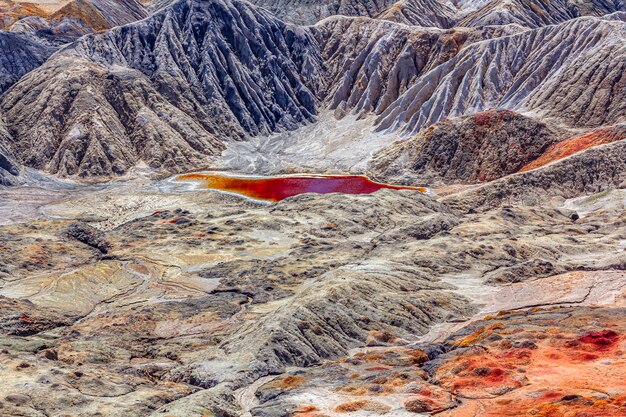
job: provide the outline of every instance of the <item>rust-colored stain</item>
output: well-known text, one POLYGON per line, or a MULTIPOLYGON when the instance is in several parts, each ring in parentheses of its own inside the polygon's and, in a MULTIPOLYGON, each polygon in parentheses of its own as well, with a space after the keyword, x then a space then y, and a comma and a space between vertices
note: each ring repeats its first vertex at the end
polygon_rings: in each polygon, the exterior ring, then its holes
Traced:
POLYGON ((418 187, 396 186, 375 182, 363 176, 299 176, 259 178, 255 177, 238 177, 201 173, 182 174, 175 179, 185 181, 196 181, 201 182, 203 188, 219 190, 238 194, 255 199, 275 202, 304 193, 317 193, 321 194, 332 193, 359 194, 368 194, 381 189, 411 190, 426 192, 425 188, 418 187))
POLYGON ((523 167, 519 172, 524 172, 541 167, 555 161, 568 157, 577 153, 593 147, 614 142, 620 140, 626 139, 626 130, 623 125, 615 127, 599 129, 593 132, 579 136, 569 138, 557 143, 546 150, 546 152, 534 161, 523 167))

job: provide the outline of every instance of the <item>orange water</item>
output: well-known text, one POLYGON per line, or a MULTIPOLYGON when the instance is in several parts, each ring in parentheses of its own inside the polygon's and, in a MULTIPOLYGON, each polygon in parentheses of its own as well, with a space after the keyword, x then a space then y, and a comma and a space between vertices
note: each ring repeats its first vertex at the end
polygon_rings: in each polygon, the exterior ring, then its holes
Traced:
POLYGON ((412 190, 426 192, 425 188, 389 185, 375 182, 363 176, 297 176, 260 178, 256 177, 235 177, 204 173, 181 174, 175 179, 185 181, 196 181, 201 183, 203 188, 225 191, 240 194, 254 199, 277 202, 289 197, 305 193, 316 193, 323 194, 330 193, 363 194, 371 193, 383 188, 401 190, 412 190))

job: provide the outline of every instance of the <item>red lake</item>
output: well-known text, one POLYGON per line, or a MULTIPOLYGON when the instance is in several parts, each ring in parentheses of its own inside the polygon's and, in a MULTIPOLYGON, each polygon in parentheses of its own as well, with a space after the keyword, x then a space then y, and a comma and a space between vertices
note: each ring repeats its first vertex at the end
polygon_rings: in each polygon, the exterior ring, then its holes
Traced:
POLYGON ((410 190, 426 192, 425 188, 418 187, 396 186, 375 182, 364 176, 296 176, 274 177, 243 177, 229 176, 206 173, 193 173, 176 176, 176 180, 199 182, 202 188, 217 190, 239 194, 253 199, 277 202, 289 197, 305 193, 317 193, 321 194, 332 193, 359 194, 368 194, 381 189, 410 190))

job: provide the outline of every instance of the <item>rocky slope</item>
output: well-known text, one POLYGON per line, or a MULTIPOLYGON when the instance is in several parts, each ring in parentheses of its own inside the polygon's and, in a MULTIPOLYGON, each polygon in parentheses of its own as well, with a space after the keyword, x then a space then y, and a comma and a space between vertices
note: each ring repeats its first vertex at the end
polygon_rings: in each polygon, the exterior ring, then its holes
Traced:
POLYGON ((310 2, 299 0, 282 0, 278 1, 268 0, 255 0, 251 2, 260 7, 267 9, 278 17, 289 22, 304 25, 311 25, 330 16, 340 15, 349 16, 363 16, 374 17, 389 7, 394 4, 394 0, 326 0, 314 2, 310 2))
POLYGON ((370 171, 375 177, 387 180, 400 181, 410 179, 431 182, 435 180, 448 184, 460 182, 469 183, 491 181, 518 171, 539 157, 558 140, 558 134, 544 123, 507 110, 484 112, 456 119, 446 119, 433 125, 411 138, 397 142, 377 154, 370 163, 370 171))
POLYGON ((21 166, 17 161, 13 152, 10 148, 10 138, 3 121, 0 120, 0 185, 5 186, 13 185, 17 184, 19 176, 22 170, 21 166))
POLYGON ((5 31, 0 31, 0 47, 2 51, 0 55, 0 95, 27 73, 38 67, 54 52, 54 48, 29 37, 5 31))
POLYGON ((463 48, 476 42, 516 33, 520 30, 514 26, 501 27, 489 27, 478 29, 454 29, 444 31, 432 28, 410 27, 400 24, 366 18, 354 18, 336 17, 327 19, 311 29, 321 47, 320 53, 324 63, 323 84, 319 96, 323 101, 322 105, 333 110, 338 117, 351 113, 363 117, 373 113, 380 114, 395 102, 425 75, 456 56, 463 48))
POLYGON ((168 6, 176 0, 141 0, 140 2, 145 6, 148 11, 154 12, 159 10, 167 6, 168 6))
POLYGON ((523 167, 521 171, 526 171, 537 168, 570 156, 583 151, 589 148, 622 140, 626 140, 626 125, 622 124, 614 126, 602 128, 587 134, 571 137, 555 144, 545 151, 540 157, 523 167))
POLYGON ((146 18, 148 14, 141 4, 135 0, 72 0, 51 15, 49 19, 51 27, 50 30, 57 32, 63 32, 64 35, 78 37, 88 33, 98 32, 146 18))
POLYGON ((311 91, 300 80, 300 74, 316 74, 321 63, 311 52, 313 39, 299 28, 289 26, 243 2, 203 2, 187 0, 179 2, 143 21, 98 35, 83 38, 25 78, 3 97, 1 107, 5 109, 11 133, 19 138, 15 151, 27 165, 62 175, 98 176, 119 175, 141 160, 153 167, 173 171, 207 166, 206 157, 220 152, 222 138, 242 138, 248 135, 267 134, 277 130, 290 129, 314 119, 315 99, 311 91))
POLYGON ((471 210, 491 208, 506 203, 512 203, 536 204, 548 198, 571 198, 587 194, 597 193, 617 188, 623 188, 626 184, 626 141, 620 141, 594 147, 536 169, 512 175, 448 197, 448 204, 462 210, 471 210))
MULTIPOLYGON (((52 27, 46 17, 24 18, 10 27, 30 34, 0 33, 0 204, 0 416, 298 417, 391 416, 423 415, 483 417, 507 415, 623 417, 626 400, 626 153, 625 14, 597 17, 623 6, 611 0, 564 1, 484 0, 323 1, 314 4, 293 0, 264 4, 283 17, 241 0, 112 1, 66 0, 52 27), (186 183, 185 176, 155 180, 154 175, 205 168, 246 170, 251 173, 365 171, 383 180, 427 184, 427 191, 385 189, 369 194, 301 194, 271 204, 186 183), (42 38, 65 41, 95 30, 55 52, 42 38), (281 19, 314 22, 314 26, 296 26, 281 19), (120 180, 91 184, 73 180, 107 180, 115 176, 120 180), (32 167, 70 180, 36 173, 32 167)), ((299 181, 256 180, 249 183, 290 186, 299 181)), ((337 181, 354 191, 352 176, 337 181)), ((204 175, 222 182, 219 171, 204 175)))
MULTIPOLYGON (((329 362, 322 367, 293 372, 263 383, 258 390, 259 404, 251 410, 251 415, 264 417, 285 415, 332 416, 351 415, 429 415, 463 417, 482 415, 542 415, 557 414, 618 416, 622 414, 622 399, 600 394, 607 383, 621 392, 624 386, 621 369, 624 365, 620 352, 624 330, 623 321, 613 325, 613 320, 624 312, 623 303, 594 310, 579 306, 541 307, 528 311, 504 311, 497 315, 487 315, 434 346, 420 343, 402 347, 368 349, 356 353, 343 362, 329 362), (615 366, 607 371, 601 363, 609 361, 615 366), (586 383, 581 387, 573 381, 583 377, 586 383)), ((576 278, 563 276, 561 282, 566 285, 575 284, 576 278)), ((607 281, 614 277, 614 273, 600 275, 607 281)))
POLYGON ((52 42, 65 43, 70 42, 85 34, 104 31, 113 27, 130 23, 148 17, 148 11, 136 0, 72 0, 54 3, 54 7, 45 1, 35 7, 41 7, 31 11, 24 11, 6 27, 12 31, 32 34, 52 42))
POLYGON ((478 112, 492 108, 503 108, 521 111, 530 111, 542 117, 551 118, 570 126, 593 127, 616 123, 623 119, 626 90, 623 77, 626 49, 623 41, 626 31, 626 22, 619 20, 607 20, 595 18, 581 18, 559 25, 542 28, 471 45, 465 48, 452 59, 426 73, 380 115, 377 121, 379 130, 401 129, 408 134, 412 134, 446 117, 454 117, 478 112))
POLYGON ((207 1, 187 0, 178 2, 141 22, 108 32, 101 36, 88 37, 75 44, 68 55, 85 57, 108 66, 123 66, 140 71, 151 79, 159 90, 167 91, 170 101, 193 112, 202 107, 220 133, 233 137, 245 135, 268 134, 276 130, 293 128, 306 121, 312 120, 315 112, 315 99, 311 91, 301 80, 301 76, 316 77, 320 64, 313 48, 313 39, 302 29, 287 25, 269 14, 242 1, 207 1))
POLYGON ((479 9, 464 16, 455 23, 459 26, 479 27, 489 25, 495 25, 518 24, 530 28, 536 28, 560 23, 583 16, 602 16, 621 11, 626 11, 626 4, 621 0, 589 0, 580 2, 568 0, 542 0, 538 1, 528 0, 517 0, 509 1, 496 0, 489 2, 479 9))
POLYGON ((378 131, 410 135, 446 117, 462 116, 498 107, 532 113, 572 127, 596 127, 620 122, 624 118, 623 58, 626 52, 623 42, 626 24, 618 14, 609 19, 579 18, 557 25, 526 31, 519 25, 442 30, 361 17, 331 17, 307 29, 286 24, 265 11, 238 0, 182 1, 173 3, 144 20, 78 40, 28 76, 1 99, 0 106, 6 112, 9 131, 16 139, 18 157, 30 166, 65 176, 106 176, 123 174, 140 161, 171 171, 209 166, 211 157, 224 149, 220 142, 289 131, 316 121, 316 116, 321 109, 331 109, 338 118, 353 114, 362 119, 376 114, 374 125, 378 131), (143 96, 147 90, 167 112, 155 112, 161 128, 151 133, 142 132, 141 104, 121 113, 113 97, 95 97, 74 102, 79 90, 102 90, 102 85, 89 85, 109 77, 137 80, 119 85, 117 97, 143 96), (51 106, 55 111, 46 110, 49 87, 58 84, 65 93, 52 96, 51 106), (160 143, 149 156, 141 145, 129 143, 160 143), (117 151, 109 152, 104 144, 114 135, 117 151), (81 123, 79 115, 102 123, 81 123), (99 126, 116 126, 112 134, 99 126), (92 137, 96 150, 86 151, 92 137), (90 79, 94 71, 103 75, 90 79), (78 82, 69 86, 69 78, 78 82))
POLYGON ((321 53, 324 63, 324 84, 321 97, 331 109, 336 109, 339 116, 349 111, 359 114, 383 111, 400 96, 425 73, 454 56, 459 50, 466 38, 463 33, 443 33, 439 31, 417 28, 411 28, 393 23, 363 18, 346 18, 339 17, 326 20, 313 28, 318 43, 322 46, 321 53))
MULTIPOLYGON (((620 243, 625 229, 619 206, 606 205, 578 219, 571 210, 549 205, 545 198, 540 206, 496 207, 475 212, 455 211, 419 192, 386 190, 369 195, 303 195, 272 205, 259 205, 222 194, 203 191, 182 193, 166 186, 133 182, 60 191, 55 205, 43 203, 42 212, 54 217, 0 227, 0 295, 0 327, 2 414, 93 414, 94 409, 111 416, 139 415, 184 416, 200 413, 230 416, 247 415, 282 416, 298 398, 291 397, 322 377, 325 395, 307 397, 307 405, 334 407, 364 395, 375 401, 396 400, 393 387, 403 388, 409 381, 375 379, 397 366, 408 366, 402 371, 422 376, 424 384, 442 394, 467 375, 450 376, 449 385, 427 377, 421 367, 427 356, 442 353, 438 346, 414 347, 431 353, 399 353, 438 323, 441 329, 460 326, 485 306, 493 310, 584 300, 592 305, 618 299, 624 280, 612 272, 626 261, 620 243), (552 276, 579 269, 598 271, 571 282, 552 276), (394 351, 399 355, 360 357, 361 350, 394 351), (346 382, 341 373, 327 372, 336 359, 351 377, 346 382), (102 230, 96 234, 84 221, 102 230), (354 390, 334 390, 350 384, 354 390), (304 365, 313 369, 289 368, 304 365)), ((566 328, 555 334, 569 337, 566 328)), ((485 387, 469 384, 480 392, 485 387)))
POLYGON ((43 16, 47 13, 32 3, 23 3, 10 0, 2 0, 0 3, 0 29, 5 30, 9 28, 15 22, 25 17, 32 16, 43 16))
POLYGON ((409 25, 414 25, 427 27, 450 28, 455 25, 457 18, 455 11, 446 4, 438 0, 400 0, 392 5, 376 16, 376 18, 381 19, 388 20, 409 25))
POLYGON ((63 176, 106 177, 123 174, 142 161, 154 169, 176 171, 209 164, 209 156, 217 154, 224 147, 211 131, 173 105, 159 93, 145 76, 138 72, 109 69, 85 60, 59 57, 50 61, 36 73, 29 74, 16 86, 5 95, 2 105, 5 110, 9 130, 14 137, 21 138, 12 146, 20 159, 25 165, 63 176))

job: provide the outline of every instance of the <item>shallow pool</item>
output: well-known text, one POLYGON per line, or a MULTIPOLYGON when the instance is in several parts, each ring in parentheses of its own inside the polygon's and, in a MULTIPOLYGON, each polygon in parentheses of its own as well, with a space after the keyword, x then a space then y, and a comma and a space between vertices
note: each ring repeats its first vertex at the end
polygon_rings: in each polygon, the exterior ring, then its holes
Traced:
POLYGON ((324 194, 328 193, 367 194, 382 189, 412 190, 426 192, 425 188, 392 185, 375 182, 364 176, 353 175, 349 176, 318 176, 314 175, 306 176, 255 177, 235 176, 206 173, 192 173, 176 176, 177 181, 191 181, 200 183, 202 188, 217 190, 239 194, 253 199, 276 202, 289 197, 305 193, 315 193, 324 194))

